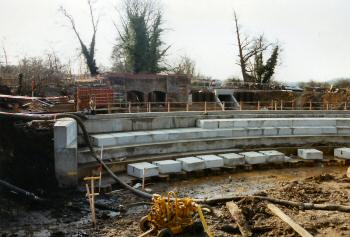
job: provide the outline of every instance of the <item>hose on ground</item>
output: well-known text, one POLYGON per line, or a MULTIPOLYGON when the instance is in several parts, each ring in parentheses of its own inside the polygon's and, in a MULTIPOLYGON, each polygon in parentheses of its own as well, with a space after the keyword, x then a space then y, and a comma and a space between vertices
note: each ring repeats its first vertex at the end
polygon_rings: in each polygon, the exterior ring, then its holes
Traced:
POLYGON ((0 185, 6 187, 6 188, 19 194, 21 194, 27 197, 32 200, 37 201, 43 201, 43 199, 35 195, 35 194, 23 189, 9 183, 5 181, 0 179, 0 185))
POLYGON ((153 195, 139 190, 129 185, 118 177, 114 173, 105 163, 103 160, 98 157, 93 147, 88 133, 82 119, 84 117, 83 114, 75 113, 76 114, 71 113, 49 114, 34 114, 14 113, 0 112, 0 118, 20 119, 27 120, 50 120, 62 118, 71 118, 75 120, 80 128, 82 132, 84 140, 86 144, 89 148, 91 154, 94 158, 108 173, 115 181, 138 196, 143 198, 150 199, 154 196, 153 195))

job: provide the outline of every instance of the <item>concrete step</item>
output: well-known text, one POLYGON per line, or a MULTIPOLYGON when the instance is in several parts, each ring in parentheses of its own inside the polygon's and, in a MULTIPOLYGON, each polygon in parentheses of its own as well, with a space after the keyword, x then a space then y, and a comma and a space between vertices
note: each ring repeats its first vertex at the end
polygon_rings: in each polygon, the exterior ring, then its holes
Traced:
MULTIPOLYGON (((166 141, 154 143, 106 147, 103 151, 103 159, 107 161, 114 160, 114 161, 141 160, 146 156, 171 154, 173 155, 181 153, 201 152, 205 151, 225 149, 240 149, 250 147, 294 146, 300 146, 312 144, 328 144, 333 143, 347 145, 350 141, 350 135, 345 135, 332 134, 328 135, 296 135, 292 136, 288 135, 280 136, 263 136, 219 138, 197 139, 166 141)), ((78 150, 78 164, 85 164, 96 161, 91 155, 88 148, 85 147, 78 150)), ((96 148, 96 152, 100 152, 102 148, 96 148)))
POLYGON ((256 136, 268 136, 291 135, 314 135, 335 134, 339 134, 343 135, 350 134, 350 127, 343 126, 339 127, 331 126, 314 126, 310 127, 258 127, 238 128, 214 129, 192 128, 157 130, 151 131, 129 132, 118 133, 100 134, 91 135, 93 145, 99 147, 130 145, 152 143, 181 140, 194 139, 222 138, 256 136))
POLYGON ((350 118, 249 118, 247 119, 201 119, 197 120, 197 127, 205 129, 230 128, 255 127, 319 127, 330 126, 328 127, 335 126, 350 126, 350 118))

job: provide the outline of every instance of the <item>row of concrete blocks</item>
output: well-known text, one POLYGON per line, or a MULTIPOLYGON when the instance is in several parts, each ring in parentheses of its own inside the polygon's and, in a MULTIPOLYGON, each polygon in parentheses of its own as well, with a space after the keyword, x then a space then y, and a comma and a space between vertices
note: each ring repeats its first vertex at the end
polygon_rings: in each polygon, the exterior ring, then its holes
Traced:
POLYGON ((189 128, 183 129, 159 130, 153 131, 135 132, 117 133, 92 135, 92 141, 94 145, 99 147, 104 146, 116 146, 151 143, 155 143, 167 141, 184 140, 196 139, 217 138, 242 137, 257 136, 277 136, 300 135, 329 135, 334 134, 345 135, 350 134, 350 126, 344 127, 294 127, 296 128, 288 127, 268 127, 260 128, 256 127, 242 128, 218 129, 189 128))
POLYGON ((230 128, 235 128, 258 127, 334 127, 349 126, 350 122, 350 118, 255 118, 251 119, 201 119, 197 120, 197 127, 207 129, 230 128))
MULTIPOLYGON (((179 158, 175 160, 154 161, 153 164, 146 162, 137 163, 128 165, 127 171, 129 175, 134 176, 139 178, 146 177, 156 176, 160 173, 165 174, 181 172, 182 170, 188 172, 212 168, 233 167, 248 164, 252 165, 256 164, 275 163, 282 163, 291 158, 285 156, 283 153, 273 150, 268 151, 252 152, 230 153, 215 155, 205 155, 194 157, 179 158)), ((300 149, 300 154, 298 153, 301 158, 308 159, 322 159, 323 155, 322 152, 312 149, 300 149)))

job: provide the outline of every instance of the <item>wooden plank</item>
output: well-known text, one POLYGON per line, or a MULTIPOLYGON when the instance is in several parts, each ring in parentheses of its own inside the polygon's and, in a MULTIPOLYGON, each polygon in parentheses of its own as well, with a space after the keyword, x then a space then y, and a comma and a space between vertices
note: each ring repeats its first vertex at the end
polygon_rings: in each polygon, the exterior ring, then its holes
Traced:
POLYGON ((244 216, 240 208, 233 202, 227 202, 226 205, 234 221, 236 222, 243 237, 247 237, 252 236, 252 232, 249 226, 246 221, 244 216))
POLYGON ((283 211, 273 204, 267 204, 267 206, 271 211, 271 212, 277 216, 295 230, 300 236, 305 237, 312 237, 312 235, 306 230, 298 224, 283 212, 283 211))

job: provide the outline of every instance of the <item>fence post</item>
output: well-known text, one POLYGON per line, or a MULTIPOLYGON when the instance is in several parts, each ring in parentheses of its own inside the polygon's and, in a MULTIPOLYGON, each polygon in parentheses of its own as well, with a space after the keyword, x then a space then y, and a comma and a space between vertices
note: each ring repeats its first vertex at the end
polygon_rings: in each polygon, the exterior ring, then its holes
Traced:
POLYGON ((148 102, 148 112, 151 112, 151 102, 148 102))
POLYGON ((222 104, 222 111, 225 111, 225 100, 222 104))
POLYGON ((258 101, 257 110, 260 110, 260 101, 258 101))
POLYGON ((80 98, 79 100, 80 96, 79 89, 78 87, 77 89, 76 98, 77 96, 76 101, 76 109, 78 113, 80 108, 79 109, 80 98))
POLYGON ((204 112, 207 113, 207 102, 205 100, 204 105, 204 112))
POLYGON ((280 103, 280 109, 282 112, 283 108, 283 100, 281 100, 280 103))
POLYGON ((243 101, 240 101, 240 111, 242 111, 243 107, 243 101))
POLYGON ((312 101, 310 101, 309 104, 309 110, 312 110, 312 101))
POLYGON ((128 112, 131 113, 131 102, 128 102, 128 112))
POLYGON ((277 110, 277 101, 275 101, 275 110, 277 110))
POLYGON ((168 100, 167 105, 167 111, 170 112, 170 102, 168 100))
POLYGON ((329 108, 329 105, 327 101, 326 105, 326 109, 328 112, 329 108))

